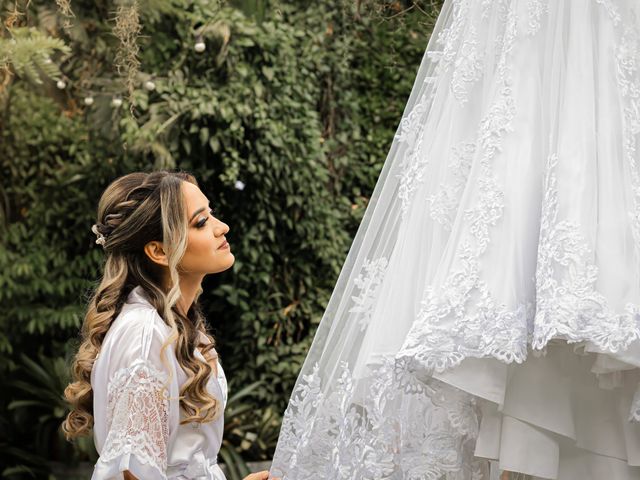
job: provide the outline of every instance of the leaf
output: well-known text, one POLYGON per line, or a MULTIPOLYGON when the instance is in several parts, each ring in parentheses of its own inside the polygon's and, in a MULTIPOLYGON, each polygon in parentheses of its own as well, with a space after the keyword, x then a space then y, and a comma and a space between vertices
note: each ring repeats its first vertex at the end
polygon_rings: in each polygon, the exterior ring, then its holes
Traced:
POLYGON ((261 70, 266 79, 270 81, 273 80, 274 76, 274 69, 269 67, 263 66, 261 70))

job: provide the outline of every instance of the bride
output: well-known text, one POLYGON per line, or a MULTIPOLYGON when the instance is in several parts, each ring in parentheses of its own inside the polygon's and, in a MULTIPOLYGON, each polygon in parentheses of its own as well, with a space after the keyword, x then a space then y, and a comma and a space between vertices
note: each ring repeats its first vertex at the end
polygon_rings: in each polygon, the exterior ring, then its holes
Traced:
POLYGON ((640 479, 640 151, 640 4, 635 0, 446 0, 425 54, 403 116, 361 226, 358 231, 287 407, 271 473, 286 480, 321 479, 458 479, 523 478, 570 480, 640 479))
MULTIPOLYGON (((82 340, 73 365, 74 380, 64 392, 72 408, 62 427, 68 439, 92 433, 99 456, 91 480, 179 479, 224 480, 225 476, 217 463, 217 455, 222 442, 224 409, 227 399, 227 381, 198 304, 202 281, 205 275, 224 271, 233 265, 234 257, 225 238, 230 227, 215 217, 207 198, 199 188, 194 177, 184 172, 159 171, 150 173, 136 172, 118 178, 109 185, 101 197, 98 208, 98 222, 92 229, 106 254, 103 276, 89 303, 82 329, 82 340)), ((250 474, 245 480, 266 480, 268 471, 250 474)))

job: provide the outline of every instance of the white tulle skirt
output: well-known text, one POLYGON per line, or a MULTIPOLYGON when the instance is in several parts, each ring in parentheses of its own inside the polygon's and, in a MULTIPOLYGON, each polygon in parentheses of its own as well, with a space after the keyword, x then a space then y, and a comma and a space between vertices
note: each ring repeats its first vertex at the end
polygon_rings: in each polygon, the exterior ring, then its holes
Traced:
POLYGON ((503 469, 545 479, 578 480, 640 479, 640 177, 638 138, 640 131, 640 3, 635 0, 449 0, 445 3, 382 173, 287 409, 272 473, 286 479, 327 478, 374 479, 487 479, 503 469))

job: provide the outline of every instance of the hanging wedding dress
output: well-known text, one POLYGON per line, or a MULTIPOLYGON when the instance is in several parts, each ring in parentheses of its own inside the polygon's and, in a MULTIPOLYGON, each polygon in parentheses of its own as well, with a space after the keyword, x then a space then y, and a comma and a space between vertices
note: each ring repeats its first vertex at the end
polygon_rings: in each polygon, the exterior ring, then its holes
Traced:
POLYGON ((636 0, 447 0, 443 6, 385 165, 294 390, 285 415, 271 473, 285 480, 327 479, 489 479, 504 470, 544 479, 577 480, 640 480, 640 155, 637 144, 640 131, 640 3, 636 0))

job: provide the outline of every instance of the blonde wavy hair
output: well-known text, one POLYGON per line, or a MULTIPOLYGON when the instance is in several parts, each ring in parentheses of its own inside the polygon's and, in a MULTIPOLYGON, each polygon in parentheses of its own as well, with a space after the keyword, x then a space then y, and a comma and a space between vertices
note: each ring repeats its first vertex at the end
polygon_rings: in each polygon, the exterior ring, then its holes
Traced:
POLYGON ((178 265, 187 247, 188 224, 181 185, 185 181, 197 185, 196 178, 185 172, 174 172, 162 170, 150 173, 136 172, 118 178, 109 185, 100 198, 97 215, 97 231, 106 238, 103 246, 106 256, 102 278, 91 296, 81 330, 81 343, 72 365, 73 380, 65 389, 64 396, 72 408, 61 426, 68 440, 91 433, 93 425, 93 393, 90 381, 93 366, 107 332, 123 306, 130 291, 137 286, 141 286, 152 304, 171 329, 171 334, 162 348, 163 353, 168 345, 173 344, 178 362, 189 378, 180 388, 180 406, 186 414, 181 423, 196 422, 202 423, 214 420, 220 412, 218 400, 208 393, 206 386, 212 372, 212 366, 194 356, 195 347, 207 358, 207 352, 214 347, 214 340, 206 331, 204 319, 198 303, 199 291, 186 316, 176 307, 180 294, 178 265), (144 246, 152 240, 162 241, 167 255, 171 286, 162 286, 162 268, 150 260, 143 250, 144 246))

